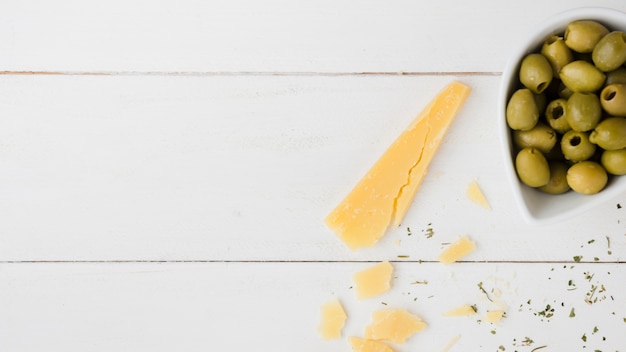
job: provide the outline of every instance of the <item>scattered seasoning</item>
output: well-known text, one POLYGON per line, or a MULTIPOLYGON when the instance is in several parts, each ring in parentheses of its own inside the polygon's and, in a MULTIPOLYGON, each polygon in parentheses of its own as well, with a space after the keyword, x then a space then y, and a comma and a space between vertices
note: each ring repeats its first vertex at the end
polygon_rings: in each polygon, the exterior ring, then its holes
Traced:
MULTIPOLYGON (((477 305, 475 304, 470 306, 476 314, 478 311, 477 305)), ((625 317, 625 321, 626 323, 626 319, 625 317)))
POLYGON ((535 348, 531 350, 531 352, 535 352, 536 351, 547 347, 547 345, 543 345, 545 346, 540 346, 535 348))
POLYGON ((520 346, 531 346, 534 342, 533 340, 528 337, 524 337, 526 338, 522 341, 522 345, 520 346))
POLYGON ((611 247, 610 237, 608 236, 606 236, 607 244, 607 254, 610 255, 612 254, 611 247))
POLYGON ((421 280, 423 281, 416 280, 418 281, 415 281, 411 283, 412 285, 419 284, 428 284, 428 281, 426 280, 421 280))
POLYGON ((544 317, 548 319, 554 316, 554 308, 549 304, 547 304, 544 310, 540 311, 535 313, 536 316, 539 316, 544 317))
POLYGON ((502 345, 501 345, 497 348, 501 351, 505 351, 507 349, 502 345))
POLYGON ((434 231, 432 227, 432 223, 428 223, 428 227, 424 230, 421 231, 425 234, 426 239, 427 238, 432 238, 434 235, 434 231))
POLYGON ((410 227, 407 227, 407 230, 408 234, 406 235, 411 236, 412 235, 410 227))
POLYGON ((585 333, 584 333, 581 338, 581 339, 583 342, 587 342, 587 337, 585 333))
POLYGON ((387 306, 387 303, 385 302, 381 302, 381 304, 387 306))
POLYGON ((577 288, 574 282, 570 279, 569 281, 568 279, 568 289, 566 290, 570 291, 578 289, 577 288))
POLYGON ((579 263, 582 259, 584 257, 580 256, 574 256, 573 259, 575 262, 579 263))
POLYGON ((599 261, 599 258, 598 257, 594 257, 594 261, 597 261, 595 262, 599 261))
POLYGON ((489 332, 493 335, 497 334, 496 333, 496 330, 492 330, 489 332))
POLYGON ((570 311, 569 316, 571 318, 575 317, 575 309, 572 307, 570 311))
POLYGON ((617 203, 617 209, 621 209, 622 208, 621 204, 617 203))
POLYGON ((409 258, 409 255, 399 255, 396 257, 404 259, 409 258))
POLYGON ((486 297, 489 301, 493 302, 493 301, 487 292, 483 287, 483 283, 481 282, 478 283, 478 288, 484 293, 486 297))

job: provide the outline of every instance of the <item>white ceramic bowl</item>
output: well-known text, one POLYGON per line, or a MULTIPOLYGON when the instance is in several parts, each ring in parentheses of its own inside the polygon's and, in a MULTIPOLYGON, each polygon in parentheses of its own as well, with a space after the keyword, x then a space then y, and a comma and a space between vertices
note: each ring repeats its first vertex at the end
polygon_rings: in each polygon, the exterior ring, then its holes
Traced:
POLYGON ((537 52, 545 39, 554 34, 562 34, 566 25, 571 21, 584 19, 597 20, 612 30, 626 31, 626 13, 615 10, 603 8, 580 8, 561 13, 548 19, 540 26, 530 30, 527 37, 513 53, 503 72, 498 101, 498 115, 499 131, 504 148, 504 166, 511 185, 514 197, 523 217, 528 223, 537 224, 552 223, 573 217, 610 200, 620 194, 626 193, 626 176, 612 176, 605 189, 594 195, 582 195, 572 191, 559 195, 550 195, 531 188, 521 183, 517 176, 514 165, 514 155, 511 134, 506 122, 505 113, 507 101, 518 85, 518 71, 521 60, 525 55, 531 52, 537 52))

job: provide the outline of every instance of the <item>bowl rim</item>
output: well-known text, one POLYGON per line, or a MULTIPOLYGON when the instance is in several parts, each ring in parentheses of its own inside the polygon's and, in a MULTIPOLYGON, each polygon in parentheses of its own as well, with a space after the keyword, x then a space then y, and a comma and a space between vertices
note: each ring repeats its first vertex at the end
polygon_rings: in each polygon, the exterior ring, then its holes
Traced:
POLYGON ((545 19, 531 32, 525 35, 511 53, 502 73, 498 94, 498 121, 504 168, 515 200, 523 218, 527 223, 536 225, 558 222, 595 207, 622 192, 623 190, 615 188, 611 189, 606 188, 601 192, 595 195, 588 196, 580 195, 589 198, 584 204, 553 216, 539 216, 531 212, 521 190, 527 186, 521 183, 517 175, 514 164, 512 138, 506 120, 505 114, 508 98, 516 85, 514 82, 522 57, 536 50, 547 37, 551 35, 562 33, 567 23, 576 20, 597 20, 601 22, 617 22, 622 21, 626 31, 626 13, 615 9, 603 7, 581 7, 563 11, 545 19))

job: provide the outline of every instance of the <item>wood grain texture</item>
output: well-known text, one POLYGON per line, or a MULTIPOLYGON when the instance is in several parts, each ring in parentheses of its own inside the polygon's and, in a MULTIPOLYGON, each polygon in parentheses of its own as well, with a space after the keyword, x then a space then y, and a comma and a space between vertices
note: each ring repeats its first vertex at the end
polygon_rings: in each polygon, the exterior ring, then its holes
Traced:
POLYGON ((405 308, 424 318, 430 326, 395 351, 441 351, 456 338, 449 351, 622 351, 625 319, 626 200, 623 194, 579 217, 552 225, 530 226, 519 215, 502 168, 503 157, 495 121, 500 74, 519 38, 550 15, 581 6, 604 6, 626 11, 621 0, 495 2, 486 0, 413 2, 402 0, 353 2, 321 0, 314 3, 236 0, 230 2, 114 0, 97 4, 72 1, 11 0, 0 3, 0 352, 55 351, 348 351, 346 340, 323 342, 316 333, 321 303, 338 297, 349 312, 344 336, 361 336, 375 309, 405 308), (402 226, 389 232, 374 248, 351 252, 323 225, 323 219, 432 97, 451 80, 460 80, 474 88, 464 108, 453 123, 402 226), (381 260, 391 260, 395 271, 392 291, 374 299, 357 301, 351 279, 353 273, 381 260), (463 235, 471 236, 478 249, 457 264, 443 265, 435 260, 448 243, 463 235), (490 212, 469 200, 464 191, 475 179, 493 208, 490 212), (441 313, 463 304, 476 305, 477 316, 445 319, 441 313), (507 317, 497 324, 485 323, 486 312, 504 308, 507 317))
POLYGON ((441 77, 404 76, 392 77, 206 77, 2 76, 0 87, 0 160, 3 166, 0 185, 1 232, 0 260, 36 260, 381 260, 408 254, 411 260, 435 260, 444 243, 464 234, 478 239, 479 249, 470 260, 569 260, 580 252, 579 246, 594 238, 598 241, 594 255, 610 262, 624 259, 621 251, 605 256, 605 236, 611 236, 614 250, 626 245, 623 232, 624 210, 617 207, 619 198, 581 217, 539 229, 525 224, 519 215, 501 166, 503 159, 495 129, 495 106, 488 103, 497 97, 498 77, 445 77, 465 81, 474 89, 445 139, 401 227, 391 231, 375 248, 351 252, 323 225, 324 218, 444 83, 441 77), (478 181, 492 206, 490 212, 471 202, 464 192, 472 180, 478 181), (431 227, 437 235, 428 240, 423 232, 431 227))
POLYGON ((581 0, 542 2, 538 1, 496 2, 485 0, 466 2, 453 0, 433 1, 427 4, 405 0, 352 2, 326 0, 306 3, 277 0, 259 2, 244 0, 213 2, 191 0, 173 1, 117 0, 99 4, 70 1, 4 1, 0 9, 0 70, 19 71, 73 71, 190 72, 441 72, 498 72, 502 70, 518 38, 550 16, 568 9, 586 6, 602 6, 626 10, 625 2, 618 0, 600 0, 592 2, 581 0))
POLYGON ((440 351, 455 335, 461 337, 450 351, 497 351, 501 345, 508 351, 528 351, 544 345, 547 351, 571 350, 612 351, 623 349, 624 292, 619 283, 626 280, 624 265, 606 264, 528 264, 521 267, 515 264, 478 264, 396 263, 392 290, 380 296, 365 300, 356 300, 351 278, 353 273, 370 265, 366 263, 234 263, 36 264, 1 265, 0 280, 4 285, 0 293, 0 345, 3 350, 25 352, 46 350, 81 351, 141 350, 160 351, 180 350, 191 351, 221 350, 238 351, 253 348, 260 351, 349 351, 345 336, 362 336, 374 310, 389 308, 405 308, 428 322, 428 328, 409 339, 406 345, 395 346, 396 351, 440 351), (321 304, 332 298, 340 299, 349 316, 341 340, 325 342, 316 333, 321 304), (443 312, 463 304, 475 305, 479 313, 469 317, 443 317, 443 312), (488 310, 503 309, 507 316, 498 323, 492 325, 484 320, 488 310), (591 304, 585 302, 591 293, 591 304))

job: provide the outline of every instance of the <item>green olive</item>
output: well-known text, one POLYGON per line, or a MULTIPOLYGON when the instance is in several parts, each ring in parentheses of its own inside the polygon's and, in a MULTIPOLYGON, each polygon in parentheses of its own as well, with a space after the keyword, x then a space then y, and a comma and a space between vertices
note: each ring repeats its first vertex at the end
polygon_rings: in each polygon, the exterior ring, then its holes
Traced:
POLYGON ((573 55, 569 47, 565 43, 563 38, 555 35, 550 37, 546 40, 544 42, 541 49, 541 53, 547 58, 552 67, 553 71, 553 77, 558 79, 561 68, 573 60, 573 55))
POLYGON ((607 150, 602 153, 601 159, 601 163, 607 172, 614 175, 626 175, 626 149, 619 149, 617 150, 607 150))
POLYGON ((561 134, 566 132, 571 129, 568 122, 566 117, 567 113, 567 100, 562 98, 558 98, 550 102, 547 106, 545 110, 545 116, 546 120, 552 129, 561 134))
POLYGON ((541 54, 537 53, 530 53, 522 61, 519 73, 519 78, 522 84, 536 94, 542 93, 549 85, 553 79, 552 67, 547 58, 541 54))
POLYGON ((551 194, 561 194, 571 190, 567 182, 567 174, 568 166, 564 162, 560 161, 555 161, 553 162, 549 162, 550 179, 547 184, 538 188, 540 190, 546 193, 551 194))
POLYGON ((610 32, 604 25, 603 25, 596 21, 590 20, 580 20, 571 22, 566 26, 564 36, 566 45, 573 50, 582 53, 587 53, 591 52, 600 39, 610 32))
POLYGON ((572 130, 565 133, 562 138, 560 144, 562 152, 565 158, 566 159, 573 162, 578 162, 587 160, 593 156, 596 149, 596 145, 590 142, 589 139, 588 134, 584 132, 579 132, 572 130))
POLYGON ((562 81, 559 81, 559 86, 557 90, 557 93, 558 97, 565 99, 568 99, 573 93, 573 91, 567 87, 565 85, 562 81))
POLYGON ((567 121, 572 130, 579 131, 591 131, 598 123, 602 115, 602 109, 599 97, 592 93, 580 93, 574 92, 567 101, 566 114, 567 121))
POLYGON ((606 150, 614 150, 626 148, 626 117, 608 117, 601 121, 590 134, 589 138, 591 142, 606 150))
POLYGON ((567 182, 573 190, 581 194, 589 195, 599 193, 606 185, 608 180, 608 176, 604 168, 599 164, 593 161, 584 161, 574 164, 567 170, 567 182))
POLYGON ((550 152, 556 144, 558 138, 555 131, 550 127, 545 124, 540 122, 536 126, 529 130, 525 131, 521 131, 519 130, 513 131, 513 139, 514 143, 518 148, 533 147, 538 148, 543 154, 550 152))
POLYGON ((522 88, 513 93, 506 107, 506 119, 510 128, 514 130, 528 130, 534 127, 539 119, 540 113, 534 93, 526 88, 522 88))
POLYGON ((540 187, 545 185, 549 182, 550 178, 549 166, 547 161, 543 154, 537 148, 528 147, 523 149, 517 154, 515 162, 518 176, 523 183, 531 187, 540 187))
POLYGON ((617 69, 606 73, 606 76, 605 85, 608 85, 617 83, 626 84, 626 67, 621 67, 617 69))
POLYGON ((602 107, 606 113, 610 115, 621 116, 626 116, 626 84, 611 84, 602 89, 600 96, 600 102, 602 107))
POLYGON ((626 33, 619 31, 614 31, 604 36, 593 49, 592 58, 595 65, 599 70, 606 72, 616 70, 626 62, 626 33))
POLYGON ((600 89, 604 83, 606 75, 592 64, 586 61, 576 60, 564 66, 561 70, 559 76, 565 86, 574 92, 594 92, 600 89))

